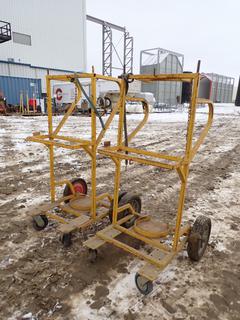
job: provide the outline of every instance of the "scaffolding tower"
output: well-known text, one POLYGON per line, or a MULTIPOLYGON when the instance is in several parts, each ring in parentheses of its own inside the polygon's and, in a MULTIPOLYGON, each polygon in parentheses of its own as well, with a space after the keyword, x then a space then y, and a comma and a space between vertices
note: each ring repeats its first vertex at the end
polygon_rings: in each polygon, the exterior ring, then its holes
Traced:
POLYGON ((87 15, 87 20, 101 25, 102 27, 102 71, 103 75, 109 76, 113 76, 113 69, 119 70, 123 73, 133 73, 133 38, 126 29, 126 28, 100 19, 89 15, 87 15), (123 33, 123 39, 124 37, 123 46, 123 56, 121 57, 118 52, 113 40, 113 29, 123 33), (113 61, 113 56, 114 52, 116 54, 117 58, 120 63, 121 67, 116 66, 113 61))
POLYGON ((9 22, 1 21, 0 22, 0 43, 3 43, 7 41, 11 40, 11 24, 9 22))

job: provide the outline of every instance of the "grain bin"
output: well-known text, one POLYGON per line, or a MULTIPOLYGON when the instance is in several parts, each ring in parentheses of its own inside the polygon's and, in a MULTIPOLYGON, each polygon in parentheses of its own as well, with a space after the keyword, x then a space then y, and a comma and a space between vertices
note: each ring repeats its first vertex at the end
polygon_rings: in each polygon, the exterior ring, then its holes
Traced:
MULTIPOLYGON (((182 54, 164 49, 160 48, 154 48, 141 51, 140 56, 140 74, 147 74, 151 75, 156 74, 171 74, 182 73, 183 69, 184 56, 182 54)), ((157 104, 161 104, 163 103, 169 106, 175 105, 179 103, 181 98, 182 89, 182 85, 180 82, 168 81, 166 82, 162 82, 142 83, 141 91, 146 92, 151 92, 154 94, 157 104)))

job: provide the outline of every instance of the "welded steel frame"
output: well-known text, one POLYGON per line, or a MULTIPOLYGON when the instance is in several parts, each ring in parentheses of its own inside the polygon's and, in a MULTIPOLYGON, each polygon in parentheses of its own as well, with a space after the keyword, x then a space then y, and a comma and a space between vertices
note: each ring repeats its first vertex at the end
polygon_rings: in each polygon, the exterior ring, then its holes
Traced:
POLYGON ((103 75, 111 76, 112 74, 112 52, 113 48, 112 35, 112 30, 110 26, 106 23, 104 23, 102 27, 102 49, 103 47, 102 56, 102 60, 103 75))
MULTIPOLYGON (((97 161, 97 149, 110 125, 114 117, 119 111, 119 102, 114 106, 101 131, 97 134, 96 122, 97 118, 95 111, 91 108, 91 138, 87 140, 76 137, 60 135, 60 132, 69 118, 72 114, 82 96, 82 89, 77 80, 79 79, 90 80, 91 84, 91 98, 92 102, 96 107, 97 97, 97 90, 96 84, 99 79, 116 83, 119 87, 120 93, 122 84, 121 80, 117 78, 91 73, 77 73, 65 75, 46 75, 47 93, 48 129, 48 134, 44 135, 38 132, 34 134, 26 139, 28 141, 40 143, 48 147, 49 153, 50 190, 51 203, 32 209, 34 216, 45 214, 47 217, 57 221, 63 225, 58 229, 63 233, 70 228, 66 225, 70 222, 59 215, 51 213, 52 209, 58 207, 65 213, 85 218, 87 214, 85 210, 76 212, 70 208, 63 208, 64 202, 75 199, 80 197, 76 193, 70 180, 67 179, 56 181, 55 176, 55 168, 54 163, 55 157, 54 148, 62 148, 70 150, 82 150, 90 157, 91 167, 91 204, 89 209, 90 213, 88 220, 83 219, 76 229, 84 228, 105 217, 108 213, 109 208, 113 199, 109 193, 105 193, 97 195, 96 175, 97 161), (75 84, 77 92, 76 98, 67 111, 59 123, 53 129, 52 95, 51 90, 51 81, 55 81, 70 82, 75 84), (56 199, 56 187, 68 185, 73 194, 56 199), (105 211, 97 215, 97 203, 103 200, 107 200, 108 204, 105 211)), ((137 133, 144 125, 147 121, 149 113, 149 107, 147 101, 141 98, 126 97, 126 101, 137 101, 142 103, 144 116, 142 120, 129 135, 129 142, 137 133)))
MULTIPOLYGON (((55 176, 55 169, 54 162, 55 158, 54 153, 55 148, 62 148, 70 150, 83 150, 90 157, 91 165, 91 195, 90 218, 88 221, 84 220, 82 226, 78 227, 84 228, 97 221, 107 216, 108 210, 97 216, 97 202, 106 199, 109 203, 109 207, 113 197, 108 192, 97 196, 96 175, 97 148, 101 142, 115 115, 118 111, 118 104, 113 108, 100 133, 97 136, 96 123, 97 117, 95 111, 91 108, 91 138, 88 140, 75 137, 61 135, 60 132, 69 118, 71 116, 82 96, 82 89, 77 80, 79 79, 90 80, 91 86, 91 98, 92 102, 96 107, 97 95, 96 83, 98 79, 109 81, 116 83, 120 90, 121 84, 119 79, 112 77, 100 75, 93 73, 74 73, 76 74, 60 75, 46 75, 47 93, 48 129, 48 134, 44 135, 36 133, 26 139, 28 141, 40 143, 48 147, 49 153, 50 188, 51 203, 38 208, 34 208, 33 213, 35 216, 44 213, 47 217, 57 221, 62 224, 68 224, 68 221, 56 214, 52 214, 51 210, 56 207, 62 208, 61 207, 66 200, 71 200, 79 196, 74 190, 73 186, 70 180, 67 179, 56 181, 55 176), (51 90, 51 81, 71 82, 75 84, 77 91, 76 98, 55 128, 53 128, 52 95, 51 90), (72 195, 56 199, 56 187, 65 185, 69 185, 72 195)), ((78 217, 85 215, 87 212, 73 212, 73 210, 64 210, 65 213, 72 214, 78 217)))
MULTIPOLYGON (((126 97, 126 84, 124 79, 121 87, 119 120, 118 125, 118 130, 117 145, 112 147, 99 148, 98 152, 103 155, 111 159, 115 165, 114 190, 114 195, 112 225, 98 232, 94 238, 86 241, 84 245, 95 249, 107 242, 128 252, 146 261, 147 265, 146 269, 140 269, 139 274, 152 281, 156 279, 157 275, 156 270, 152 269, 151 265, 155 266, 158 271, 164 269, 184 246, 188 238, 191 228, 190 224, 182 225, 182 220, 189 169, 190 164, 204 140, 211 126, 213 119, 213 103, 209 100, 197 98, 199 82, 201 75, 198 73, 184 74, 139 75, 130 75, 128 80, 151 81, 171 81, 190 82, 192 85, 192 95, 189 107, 189 114, 187 127, 186 144, 184 154, 181 156, 169 155, 135 148, 125 147, 123 139, 124 117, 124 108, 126 97), (129 229, 123 226, 125 222, 131 219, 135 216, 138 218, 143 216, 136 212, 130 204, 120 206, 118 205, 121 170, 121 161, 126 160, 133 162, 176 171, 181 183, 179 194, 175 225, 170 227, 165 236, 172 237, 172 244, 163 243, 164 238, 155 239, 150 236, 144 236, 136 232, 133 227, 129 229), (209 109, 208 119, 197 140, 193 143, 193 138, 196 110, 197 104, 207 104, 209 109), (153 249, 153 254, 145 254, 142 250, 138 250, 116 238, 121 233, 142 241, 153 249), (131 213, 118 221, 118 214, 128 209, 131 213), (163 258, 159 253, 164 254, 163 258)), ((148 230, 149 235, 151 234, 151 230, 148 230)))
POLYGON ((130 36, 129 32, 125 31, 124 38, 124 68, 123 72, 124 74, 128 74, 133 73, 133 38, 134 37, 130 36))
POLYGON ((102 71, 103 75, 108 76, 112 76, 114 69, 118 69, 120 73, 133 73, 133 39, 130 35, 126 28, 106 21, 100 19, 89 15, 87 15, 87 20, 98 24, 102 25, 102 71), (123 43, 123 54, 122 59, 120 54, 117 51, 113 43, 113 39, 112 30, 116 30, 123 33, 124 38, 123 43), (118 58, 121 63, 122 67, 120 68, 113 65, 113 52, 115 51, 118 58))
POLYGON ((3 21, 0 20, 0 43, 3 43, 11 40, 12 36, 11 28, 11 24, 9 22, 3 21))

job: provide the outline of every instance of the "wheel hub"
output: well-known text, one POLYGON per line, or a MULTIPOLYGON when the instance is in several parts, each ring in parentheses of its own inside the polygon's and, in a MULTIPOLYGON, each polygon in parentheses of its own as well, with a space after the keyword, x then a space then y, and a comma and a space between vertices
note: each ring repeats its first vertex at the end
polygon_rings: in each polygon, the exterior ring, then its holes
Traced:
POLYGON ((78 183, 79 184, 74 184, 74 191, 77 193, 84 193, 84 189, 83 185, 82 185, 78 183))

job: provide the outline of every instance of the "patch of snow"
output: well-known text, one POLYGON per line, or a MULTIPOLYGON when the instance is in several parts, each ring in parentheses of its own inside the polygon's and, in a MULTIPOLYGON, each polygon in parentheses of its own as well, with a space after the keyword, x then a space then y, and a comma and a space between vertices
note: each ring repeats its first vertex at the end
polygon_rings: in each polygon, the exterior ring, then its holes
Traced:
POLYGON ((4 269, 6 268, 14 262, 15 260, 11 258, 8 256, 6 257, 1 261, 0 262, 0 269, 4 269))

